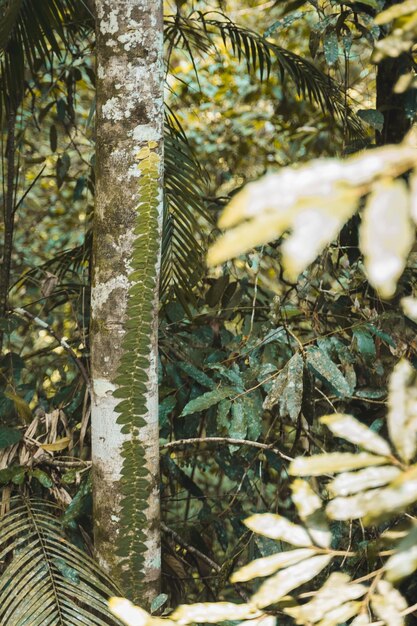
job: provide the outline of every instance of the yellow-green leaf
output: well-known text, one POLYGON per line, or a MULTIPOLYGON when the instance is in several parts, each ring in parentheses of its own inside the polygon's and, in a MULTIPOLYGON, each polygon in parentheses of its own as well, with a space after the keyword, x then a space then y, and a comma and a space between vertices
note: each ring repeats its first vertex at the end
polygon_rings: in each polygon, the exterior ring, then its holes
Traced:
POLYGON ((391 452, 389 445, 382 437, 373 431, 354 417, 350 415, 342 414, 334 414, 321 417, 320 421, 326 425, 331 430, 333 434, 378 455, 383 455, 390 456, 391 452))
POLYGON ((248 518, 244 521, 245 525, 252 531, 272 539, 281 540, 296 546, 303 547, 308 547, 313 545, 312 540, 307 531, 303 527, 293 523, 284 517, 277 514, 267 513, 263 514, 255 514, 248 518))
POLYGON ((71 442, 71 438, 69 437, 64 437, 59 439, 52 443, 46 444, 41 444, 40 447, 44 450, 48 452, 54 452, 61 451, 67 448, 70 442, 71 442))
POLYGON ((3 395, 13 402, 18 415, 24 422, 29 423, 32 418, 32 411, 30 407, 26 401, 18 395, 10 391, 5 391, 3 395))
POLYGON ((375 23, 379 25, 386 24, 400 17, 405 16, 417 11, 417 0, 405 0, 379 13, 375 18, 375 23))
POLYGON ((289 465, 289 474, 295 476, 317 476, 325 474, 330 474, 372 466, 386 464, 387 460, 386 457, 372 455, 364 452, 356 454, 350 453, 340 453, 336 452, 319 455, 315 455, 308 457, 298 457, 289 465))
POLYGON ((368 198, 364 212, 360 230, 360 246, 365 258, 365 267, 370 283, 386 298, 392 297, 395 293, 397 281, 404 270, 407 258, 414 240, 414 229, 410 217, 410 197, 406 183, 403 179, 393 180, 388 179, 376 184, 368 198))
POLYGON ((314 578, 318 574, 328 565, 332 558, 331 554, 316 556, 280 571, 275 575, 266 580, 252 597, 250 602, 260 608, 263 608, 275 603, 291 591, 314 578))
POLYGON ((244 566, 232 574, 230 579, 232 583, 243 582, 259 577, 269 576, 279 570, 285 568, 302 560, 309 558, 315 554, 315 550, 311 548, 303 548, 299 549, 282 552, 265 557, 257 559, 244 566))

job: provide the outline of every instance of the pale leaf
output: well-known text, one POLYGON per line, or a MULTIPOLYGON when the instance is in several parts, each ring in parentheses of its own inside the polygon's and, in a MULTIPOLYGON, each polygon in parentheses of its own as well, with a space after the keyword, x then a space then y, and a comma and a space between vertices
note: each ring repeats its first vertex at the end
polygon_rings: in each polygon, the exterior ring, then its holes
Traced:
POLYGON ((379 25, 386 24, 396 19, 410 14, 417 11, 417 0, 406 0, 397 4, 399 5, 392 6, 378 14, 375 18, 375 23, 379 25))
POLYGON ((322 507, 322 502, 319 496, 313 490, 307 481, 300 479, 295 479, 291 485, 292 493, 292 498, 297 508, 298 514, 305 524, 309 534, 317 546, 324 547, 329 547, 332 539, 332 535, 329 529, 322 507))
POLYGON ((291 591, 296 588, 309 581, 322 571, 328 565, 332 558, 332 555, 316 556, 280 571, 275 575, 266 580, 252 597, 250 602, 260 608, 263 608, 275 603, 291 591))
POLYGON ((360 453, 356 454, 350 453, 341 453, 336 452, 328 454, 316 455, 308 457, 298 457, 289 465, 289 474, 295 476, 317 476, 325 474, 330 474, 357 469, 364 467, 386 464, 386 457, 376 456, 366 453, 360 453))
POLYGON ((350 624, 350 626, 366 626, 371 623, 367 612, 361 612, 350 624))
POLYGON ((404 314, 408 317, 414 321, 417 321, 417 299, 410 296, 401 299, 401 304, 404 314))
POLYGON ((386 298, 392 297, 395 293, 397 281, 404 270, 407 258, 414 240, 414 230, 410 218, 410 199, 408 190, 405 180, 385 180, 375 185, 367 201, 360 229, 360 246, 365 258, 365 267, 370 283, 386 298))
POLYGON ((385 485, 395 479, 401 474, 401 470, 394 466, 384 466, 382 467, 372 467, 366 468, 357 472, 353 472, 341 473, 328 484, 327 488, 332 497, 337 496, 345 496, 356 493, 360 491, 364 491, 385 485))
POLYGON ((385 565, 385 576, 388 581, 392 583, 395 583, 408 576, 417 570, 417 527, 413 528, 399 544, 396 548, 395 552, 388 560, 385 565))
POLYGON ((414 223, 417 225, 417 172, 414 170, 409 179, 410 194, 411 206, 411 217, 414 223))
POLYGON ((388 409, 388 428, 390 437, 402 459, 408 462, 416 455, 417 441, 417 372, 407 360, 403 359, 396 365, 390 378, 389 386, 388 409))
POLYGON ((340 624, 344 624, 352 617, 357 614, 361 607, 363 603, 359 602, 350 601, 345 603, 338 607, 328 612, 324 618, 319 622, 317 626, 337 626, 340 624))
POLYGON ((244 582, 259 577, 269 576, 279 570, 287 567, 314 555, 316 550, 308 548, 299 549, 282 552, 254 560, 233 573, 230 579, 231 583, 244 582))
POLYGON ((375 614, 389 626, 403 626, 404 622, 404 618, 400 613, 406 609, 407 609, 408 605, 405 599, 398 590, 393 587, 387 580, 380 580, 377 585, 377 594, 373 595, 371 599, 371 606, 375 614))
POLYGON ((289 280, 296 280, 299 274, 309 266, 328 244, 335 239, 346 221, 355 213, 357 206, 357 191, 349 191, 329 197, 330 203, 322 202, 316 205, 312 201, 308 209, 297 212, 293 217, 291 225, 291 234, 284 242, 282 246, 282 263, 289 280))
POLYGON ((70 437, 64 437, 60 439, 59 439, 52 443, 46 444, 40 444, 40 447, 44 450, 48 452, 54 452, 63 450, 67 448, 71 441, 70 437))
POLYGON ((109 607, 113 614, 121 620, 128 626, 175 626, 175 623, 169 619, 154 617, 149 614, 144 610, 134 605, 126 599, 117 597, 112 597, 109 601, 109 607))
POLYGON ((178 606, 170 616, 170 620, 180 625, 195 623, 215 623, 230 620, 245 620, 255 618, 262 616, 261 612, 257 610, 253 603, 249 604, 236 604, 229 602, 218 602, 208 603, 200 603, 178 606))
POLYGON ((368 525, 387 518, 393 513, 402 512, 417 501, 417 467, 415 466, 405 472, 403 472, 386 488, 376 489, 345 498, 339 497, 330 502, 326 509, 326 513, 331 519, 344 520, 363 518, 364 523, 368 525))
POLYGON ((276 626, 276 621, 277 623, 276 617, 271 615, 262 615, 262 616, 258 618, 240 622, 241 623, 237 626, 276 626))
MULTIPOLYGON (((363 585, 350 583, 350 579, 348 575, 336 572, 331 574, 327 581, 310 602, 296 607, 291 607, 284 609, 284 612, 292 616, 298 624, 302 624, 310 622, 317 622, 328 617, 328 613, 336 609, 341 609, 343 603, 360 598, 367 593, 367 587, 363 585)), ((356 609, 350 616, 350 617, 356 613, 356 609)), ((334 623, 341 623, 345 620, 341 620, 341 622, 334 623)))
POLYGON ((320 422, 325 424, 331 430, 333 434, 378 455, 382 455, 391 456, 391 451, 389 445, 382 437, 352 416, 344 414, 334 414, 321 417, 320 422))
POLYGON ((267 513, 262 514, 255 514, 244 520, 245 525, 252 531, 272 539, 281 540, 296 546, 303 547, 308 547, 313 545, 312 540, 308 533, 303 527, 293 523, 284 517, 277 514, 267 513))

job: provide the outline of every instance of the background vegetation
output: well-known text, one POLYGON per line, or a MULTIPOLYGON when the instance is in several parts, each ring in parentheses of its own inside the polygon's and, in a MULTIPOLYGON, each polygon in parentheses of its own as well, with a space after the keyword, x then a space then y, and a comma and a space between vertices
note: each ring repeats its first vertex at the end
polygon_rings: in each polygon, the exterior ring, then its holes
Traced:
MULTIPOLYGON (((326 452, 357 453, 358 445, 385 458, 387 483, 359 483, 358 493, 383 486, 413 470, 414 446, 409 455, 395 437, 394 406, 409 412, 407 437, 415 441, 415 321, 400 306, 400 300, 415 291, 415 253, 403 254, 405 264, 394 293, 381 294, 367 272, 359 245, 360 215, 347 215, 340 233, 296 278, 282 268, 284 235, 249 242, 234 258, 208 270, 205 265, 206 247, 218 237, 217 216, 246 184, 269 172, 318 157, 340 157, 402 141, 414 121, 416 101, 412 50, 416 7, 378 24, 380 11, 401 3, 380 1, 254 1, 166 2, 166 201, 161 289, 159 381, 163 527, 163 591, 152 608, 159 613, 184 601, 247 601, 258 586, 250 580, 260 573, 256 568, 243 578, 236 571, 251 560, 282 554, 296 530, 287 534, 242 523, 250 514, 272 512, 307 528, 311 543, 293 543, 299 549, 314 546, 334 551, 321 557, 316 589, 329 579, 341 588, 351 580, 361 587, 345 613, 327 618, 319 612, 315 623, 336 624, 357 617, 397 625, 415 596, 414 568, 409 566, 397 596, 390 585, 404 576, 381 577, 400 538, 414 546, 413 496, 362 524, 370 510, 333 515, 324 544, 312 535, 307 518, 322 509, 308 489, 329 501, 329 475, 338 468, 336 458, 316 471, 295 466, 294 457, 326 452), (379 440, 373 447, 318 418, 331 413, 352 415, 379 440), (411 365, 397 384, 407 399, 390 401, 391 429, 387 428, 388 379, 405 357, 411 365), (289 474, 315 477, 294 489, 289 474), (305 502, 317 502, 308 513, 297 502, 297 492, 305 502), (380 606, 384 596, 397 610, 386 613, 380 606), (381 443, 390 435, 396 453, 381 443), (340 570, 349 577, 335 580, 340 570)), ((56 504, 62 511, 60 522, 68 542, 87 554, 92 552, 89 417, 89 303, 91 228, 94 188, 94 38, 89 8, 44 1, 38 8, 59 5, 59 19, 38 13, 54 30, 36 34, 27 4, 20 23, 4 2, 0 44, 3 48, 2 81, 3 262, 0 283, 1 328, 0 469, 4 508, 9 509, 10 493, 18 496, 18 519, 36 521, 38 497, 56 504), (10 61, 25 71, 25 92, 16 94, 10 61), (22 59, 15 55, 21 38, 28 38, 22 59)), ((78 599, 56 598, 57 578, 62 589, 79 588, 77 558, 55 554, 55 534, 46 529, 36 543, 51 532, 50 550, 41 550, 38 574, 48 567, 52 608, 65 606, 67 621, 78 599)), ((309 623, 309 614, 285 609, 280 595, 258 603, 286 622, 309 623)), ((381 159, 380 171, 407 179, 411 163, 392 173, 381 159)), ((85 581, 105 594, 113 593, 110 582, 85 581)), ((268 204, 281 191, 258 188, 268 204)), ((22 586, 27 574, 37 594, 36 576, 19 567, 22 586)), ((173 620, 208 621, 206 612, 173 620)), ((7 554, 17 556, 20 538, 14 537, 7 554)), ((92 610, 104 620, 106 609, 97 604, 92 610)), ((365 471, 366 463, 339 468, 365 471)), ((235 606, 223 619, 238 619, 235 606)), ((241 619, 257 617, 242 610, 241 619)), ((1 581, 11 579, 6 567, 1 581)), ((291 605, 311 597, 303 594, 291 605)), ((15 617, 8 624, 24 624, 15 617)), ((55 508, 47 512, 56 521, 55 508)), ((24 604, 27 616, 34 608, 24 604)))

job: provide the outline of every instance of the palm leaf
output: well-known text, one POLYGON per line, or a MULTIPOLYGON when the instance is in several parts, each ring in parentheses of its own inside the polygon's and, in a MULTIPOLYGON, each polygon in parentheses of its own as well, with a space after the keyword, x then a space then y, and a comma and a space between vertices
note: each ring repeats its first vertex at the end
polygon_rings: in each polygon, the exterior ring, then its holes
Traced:
POLYGON ((70 543, 64 536, 58 514, 59 510, 54 504, 19 497, 11 500, 11 508, 0 520, 0 561, 2 565, 0 579, 0 623, 6 626, 86 626, 120 626, 120 622, 111 615, 107 607, 107 598, 120 592, 91 558, 70 543))
POLYGON ((194 66, 193 51, 200 54, 210 50, 218 50, 215 39, 220 36, 227 50, 240 60, 245 59, 249 72, 259 70, 261 79, 268 77, 275 64, 279 71, 283 83, 288 76, 295 85, 298 95, 318 104, 324 112, 328 112, 346 122, 352 135, 363 135, 362 123, 346 105, 344 96, 335 82, 311 62, 297 54, 273 43, 255 32, 237 25, 221 12, 204 12, 198 11, 187 17, 178 15, 165 17, 165 35, 171 51, 175 46, 185 49, 192 58, 194 66))
POLYGON ((85 3, 81 0, 0 0, 0 86, 2 98, 6 108, 16 109, 23 95, 25 81, 34 76, 39 67, 51 63, 54 55, 60 56, 65 47, 74 42, 75 33, 90 25, 85 3))

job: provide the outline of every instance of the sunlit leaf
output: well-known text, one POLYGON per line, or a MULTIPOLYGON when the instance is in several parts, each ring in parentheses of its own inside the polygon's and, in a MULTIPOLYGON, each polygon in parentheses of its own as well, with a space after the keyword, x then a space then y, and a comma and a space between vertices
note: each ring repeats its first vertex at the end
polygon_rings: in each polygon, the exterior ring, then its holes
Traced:
POLYGON ((385 24, 403 16, 408 15, 416 11, 417 11, 417 0, 404 0, 404 1, 392 6, 381 12, 376 16, 375 21, 376 24, 381 25, 385 24))
POLYGON ((396 448, 400 456, 406 461, 410 461, 416 453, 417 443, 417 373, 413 366, 403 358, 395 367, 389 381, 388 414, 388 428, 390 437, 396 448))
POLYGON ((403 472, 386 488, 375 489, 349 497, 337 497, 329 503, 326 509, 326 513, 331 519, 344 520, 363 518, 365 525, 371 524, 389 517, 394 513, 402 512, 417 501, 417 467, 415 466, 404 472, 403 472))
POLYGON ((371 603, 372 609, 377 616, 384 621, 387 626, 402 626, 404 623, 404 618, 401 614, 408 606, 407 602, 400 592, 396 589, 386 580, 380 580, 377 584, 377 594, 374 594, 371 599, 371 603))
POLYGON ((275 603, 291 591, 312 579, 318 574, 331 562, 332 555, 322 555, 320 556, 315 556, 283 570, 266 580, 252 597, 250 602, 260 608, 263 608, 275 603))
POLYGON ((410 296, 401 299, 401 304, 404 314, 408 317, 414 321, 417 321, 417 299, 410 296))
POLYGON ((417 526, 411 530, 395 549, 395 553, 389 558, 385 565, 385 578, 392 583, 396 583, 402 579, 408 576, 417 570, 417 526))
POLYGON ((244 566, 232 574, 230 579, 232 583, 243 582, 259 577, 269 576, 279 570, 289 566, 314 555, 316 550, 308 548, 302 548, 283 552, 260 558, 255 560, 244 566))
POLYGON ((59 439, 52 443, 46 444, 41 444, 40 447, 44 450, 48 452, 55 452, 63 450, 67 448, 71 441, 71 437, 64 437, 59 439))
POLYGON ((332 496, 345 496, 356 493, 360 491, 364 491, 385 485, 389 483, 400 475, 401 471, 398 467, 392 466, 385 466, 381 467, 369 467, 357 472, 353 472, 341 473, 329 483, 326 488, 332 496))
POLYGON ((281 540, 296 546, 302 547, 313 546, 312 540, 308 533, 303 527, 293 523, 284 517, 276 514, 268 513, 256 514, 248 518, 244 521, 245 525, 252 531, 275 540, 281 540))
POLYGON ((341 414, 332 414, 320 418, 320 421, 326 425, 331 430, 333 434, 378 455, 383 455, 390 456, 391 452, 389 445, 383 438, 351 415, 341 414))
POLYGON ((306 359, 309 366, 320 379, 327 383, 336 394, 341 397, 351 396, 353 390, 351 388, 348 382, 336 365, 330 358, 328 354, 318 347, 311 347, 307 349, 307 355, 306 359))
POLYGON ((372 455, 364 452, 356 454, 335 452, 321 455, 313 455, 309 457, 298 457, 290 463, 289 474, 295 476, 317 476, 325 474, 332 474, 366 467, 386 464, 387 460, 386 457, 372 455))
POLYGON ((360 229, 360 246, 365 258, 365 267, 370 283, 380 292, 382 296, 388 298, 394 296, 397 281, 404 270, 407 258, 414 240, 414 230, 410 218, 410 197, 406 183, 403 179, 393 180, 387 179, 376 184, 367 201, 360 229))
MULTIPOLYGON (((343 610, 343 604, 355 600, 365 595, 368 589, 365 585, 350 583, 349 575, 337 572, 333 572, 330 576, 322 588, 318 590, 311 601, 300 606, 285 608, 284 612, 292 616, 298 624, 305 624, 311 622, 315 623, 326 617, 326 624, 329 617, 329 613, 337 609, 343 610)), ((349 608, 346 607, 350 617, 356 613, 356 604, 349 608), (353 614, 350 610, 355 608, 353 614)), ((346 620, 334 622, 330 618, 330 623, 340 624, 346 620)))
POLYGON ((251 601, 251 604, 236 604, 229 602, 198 603, 187 605, 181 605, 170 615, 170 619, 175 622, 180 624, 205 623, 215 623, 228 620, 245 620, 259 617, 263 614, 253 605, 256 604, 251 601))
POLYGON ((297 508, 298 514, 305 524, 307 529, 315 544, 322 547, 330 547, 332 536, 328 526, 327 521, 322 508, 322 502, 319 496, 313 490, 307 481, 300 479, 295 479, 291 485, 292 493, 292 498, 297 508))

